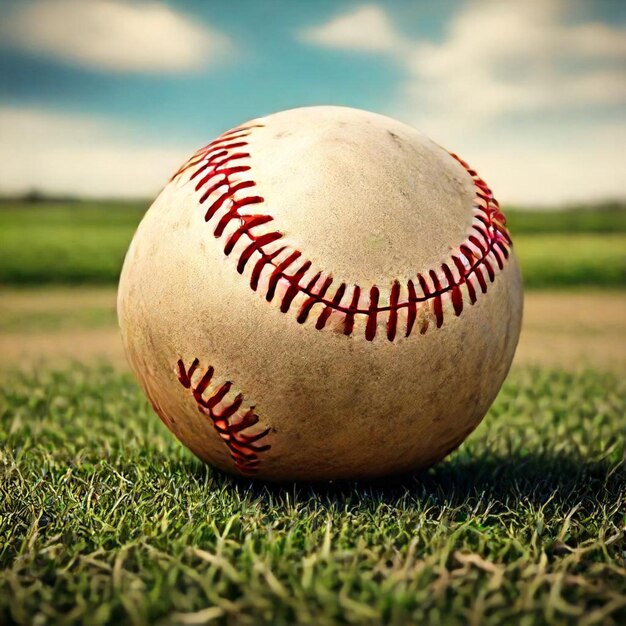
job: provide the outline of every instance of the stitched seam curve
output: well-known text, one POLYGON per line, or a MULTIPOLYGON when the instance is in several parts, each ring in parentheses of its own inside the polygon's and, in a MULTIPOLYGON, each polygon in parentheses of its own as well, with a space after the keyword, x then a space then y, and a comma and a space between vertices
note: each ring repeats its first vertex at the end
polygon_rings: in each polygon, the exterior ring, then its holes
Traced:
POLYGON ((345 336, 353 333, 356 316, 366 316, 365 338, 372 341, 378 332, 381 314, 386 314, 386 338, 392 342, 398 334, 399 312, 406 313, 404 335, 408 337, 416 327, 424 335, 432 321, 440 328, 449 309, 459 317, 467 299, 472 306, 476 302, 478 289, 485 294, 489 283, 495 281, 496 270, 502 270, 512 244, 506 226, 505 218, 487 185, 467 163, 454 154, 449 153, 465 170, 471 178, 475 189, 474 210, 470 232, 454 254, 437 268, 418 273, 403 285, 397 279, 392 282, 387 303, 381 303, 381 290, 376 284, 366 288, 341 282, 331 297, 332 275, 321 271, 315 272, 311 262, 298 250, 284 241, 283 233, 268 226, 274 219, 270 214, 247 212, 264 203, 264 198, 253 193, 256 182, 251 178, 247 137, 262 124, 240 126, 227 132, 195 153, 174 176, 173 181, 191 169, 187 184, 194 184, 201 206, 208 200, 205 222, 215 222, 214 237, 225 239, 224 253, 229 256, 236 247, 240 248, 236 269, 241 275, 251 263, 250 287, 256 292, 261 284, 267 302, 274 300, 279 290, 280 311, 287 313, 296 297, 301 294, 306 298, 299 307, 296 320, 304 324, 315 305, 322 305, 314 326, 321 330, 326 326, 331 314, 340 315, 345 336), (232 220, 238 220, 239 227, 226 237, 225 233, 232 220), (448 299, 452 306, 444 306, 444 299, 448 299))
POLYGON ((232 381, 227 381, 211 390, 209 388, 214 376, 214 369, 211 365, 204 371, 196 384, 192 383, 192 378, 199 365, 199 359, 195 358, 187 370, 182 359, 178 361, 178 379, 182 386, 191 390, 199 411, 210 419, 216 431, 228 448, 237 469, 242 473, 253 474, 258 470, 259 460, 258 454, 268 450, 272 447, 268 444, 262 445, 256 443, 268 435, 270 428, 265 429, 252 435, 243 432, 258 423, 259 419, 252 406, 242 412, 242 407, 244 399, 242 394, 237 394, 232 398, 232 381))

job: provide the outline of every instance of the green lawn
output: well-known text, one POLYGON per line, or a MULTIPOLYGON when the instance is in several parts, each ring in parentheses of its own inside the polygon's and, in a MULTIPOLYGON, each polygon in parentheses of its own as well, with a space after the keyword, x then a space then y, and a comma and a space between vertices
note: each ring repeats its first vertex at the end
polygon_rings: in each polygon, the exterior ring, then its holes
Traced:
POLYGON ((514 240, 515 248, 521 263, 525 286, 529 288, 605 287, 626 287, 626 234, 538 234, 517 236, 514 240))
POLYGON ((504 208, 507 219, 507 223, 512 232, 517 235, 557 233, 594 233, 598 234, 615 233, 626 233, 626 204, 617 202, 584 206, 577 206, 559 210, 528 210, 508 208, 504 208))
POLYGON ((233 479, 206 468, 185 451, 162 426, 130 378, 107 369, 43 371, 5 377, 0 398, 0 623, 35 624, 269 624, 459 625, 522 624, 626 624, 626 478, 623 410, 626 393, 625 381, 591 371, 579 375, 518 368, 510 376, 485 422, 451 458, 421 475, 368 484, 266 486, 233 479))
MULTIPOLYGON (((80 202, 72 203, 25 203, 0 201, 0 284, 114 284, 117 280, 124 255, 136 226, 149 203, 80 202)), ((626 210, 619 207, 611 209, 562 212, 533 212, 509 211, 509 221, 522 266, 526 288, 537 288, 606 286, 621 288, 626 285, 626 210)))
POLYGON ((10 203, 0 204, 0 283, 10 284, 85 283, 99 284, 116 282, 126 250, 136 227, 147 207, 142 205, 103 202, 81 203, 72 204, 43 203, 31 204, 10 203))

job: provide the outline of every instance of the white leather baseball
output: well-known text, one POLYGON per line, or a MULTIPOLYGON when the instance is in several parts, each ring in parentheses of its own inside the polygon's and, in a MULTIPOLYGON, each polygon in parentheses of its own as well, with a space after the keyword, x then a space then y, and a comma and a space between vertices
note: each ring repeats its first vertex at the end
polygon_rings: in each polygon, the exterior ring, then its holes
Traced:
POLYGON ((227 471, 276 480, 366 477, 402 472, 430 465, 457 447, 484 417, 510 367, 519 334, 522 308, 521 279, 502 214, 485 183, 464 163, 410 127, 383 116, 343 107, 312 107, 286 111, 255 120, 227 132, 194 154, 163 190, 141 222, 126 257, 119 287, 118 314, 129 363, 159 416, 173 433, 201 459, 227 471))

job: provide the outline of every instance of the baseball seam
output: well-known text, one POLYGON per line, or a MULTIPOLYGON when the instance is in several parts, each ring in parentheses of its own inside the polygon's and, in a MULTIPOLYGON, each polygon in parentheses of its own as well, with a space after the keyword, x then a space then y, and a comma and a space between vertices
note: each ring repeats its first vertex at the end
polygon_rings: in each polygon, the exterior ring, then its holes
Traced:
POLYGON ((268 428, 250 435, 243 432, 259 423, 259 418, 252 407, 242 410, 244 399, 241 393, 233 395, 231 381, 227 381, 220 385, 212 385, 215 372, 211 365, 204 371, 195 384, 192 379, 199 365, 199 359, 195 358, 187 370, 182 359, 178 360, 178 380, 184 388, 190 389, 199 411, 210 419, 216 431, 228 448, 237 469, 244 474, 253 474, 258 470, 259 460, 258 454, 269 450, 271 446, 257 443, 271 432, 268 428))
POLYGON ((262 292, 268 302, 278 299, 281 312, 287 313, 298 295, 303 296, 295 319, 302 324, 308 319, 314 307, 321 304, 321 310, 316 314, 315 327, 320 330, 326 327, 331 316, 336 320, 335 326, 348 336, 354 332, 356 316, 365 316, 365 339, 374 340, 380 325, 385 327, 387 340, 392 341, 398 336, 401 312, 404 336, 408 337, 416 327, 424 335, 431 324, 441 327, 448 310, 460 317, 467 299, 471 306, 477 301, 478 288, 484 295, 488 288, 488 282, 494 282, 497 270, 502 270, 512 244, 507 230, 505 217, 487 185, 467 163, 454 154, 450 153, 471 177, 475 190, 473 217, 467 237, 438 269, 431 269, 418 273, 404 285, 397 279, 393 280, 387 297, 376 284, 366 288, 341 282, 331 296, 332 275, 315 269, 300 251, 286 242, 283 233, 268 226, 274 218, 266 213, 249 212, 265 202, 264 198, 251 192, 257 183, 252 179, 247 137, 263 124, 251 124, 232 129, 196 152, 173 176, 174 181, 191 169, 187 183, 194 182, 200 206, 210 199, 204 221, 215 223, 214 237, 224 240, 224 252, 227 257, 237 248, 237 271, 242 275, 253 258, 250 280, 250 289, 262 292), (238 225, 233 231, 230 225, 233 221, 238 225))

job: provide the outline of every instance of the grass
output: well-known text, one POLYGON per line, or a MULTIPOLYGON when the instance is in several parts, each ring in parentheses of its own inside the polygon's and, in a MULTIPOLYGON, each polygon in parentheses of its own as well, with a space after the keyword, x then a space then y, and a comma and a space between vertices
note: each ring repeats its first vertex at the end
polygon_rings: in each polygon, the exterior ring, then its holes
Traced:
POLYGON ((539 234, 519 236, 514 239, 515 248, 521 263, 525 287, 530 288, 564 288, 585 286, 601 288, 626 287, 626 234, 539 234))
POLYGON ((623 624, 626 620, 626 508, 623 424, 626 384, 612 375, 519 369, 509 378, 485 422, 451 458, 421 475, 370 483, 268 486, 230 478, 201 465, 167 433, 129 377, 105 368, 16 373, 5 379, 0 398, 0 623, 35 624, 272 624, 381 624, 523 624, 623 624))
POLYGON ((0 333, 8 333, 28 331, 44 332, 71 329, 85 329, 114 327, 117 321, 116 310, 112 307, 106 308, 97 307, 64 311, 54 311, 14 312, 4 313, 0 306, 0 333))
POLYGON ((116 292, 114 287, 101 286, 91 287, 64 286, 22 287, 16 288, 0 288, 0 334, 29 332, 42 333, 66 330, 82 330, 117 327, 116 307, 116 292))
POLYGON ((69 204, 43 203, 31 204, 8 203, 0 207, 0 283, 11 284, 106 284, 116 282, 127 247, 146 207, 142 206, 113 203, 94 203, 69 204))
MULTIPOLYGON (((21 285, 52 284, 116 284, 124 255, 137 225, 149 203, 82 202, 66 203, 43 202, 31 203, 0 201, 0 284, 21 285)), ((509 220, 524 274, 526 288, 539 288, 605 286, 623 288, 626 284, 626 212, 621 205, 601 210, 592 210, 532 212, 509 211, 509 220)))
POLYGON ((505 208, 507 223, 514 235, 547 234, 579 234, 584 233, 591 234, 626 233, 626 204, 617 202, 603 204, 575 206, 558 210, 529 210, 505 208))

